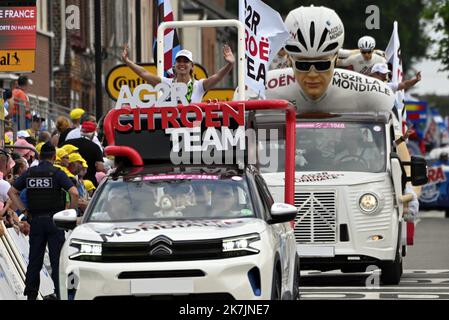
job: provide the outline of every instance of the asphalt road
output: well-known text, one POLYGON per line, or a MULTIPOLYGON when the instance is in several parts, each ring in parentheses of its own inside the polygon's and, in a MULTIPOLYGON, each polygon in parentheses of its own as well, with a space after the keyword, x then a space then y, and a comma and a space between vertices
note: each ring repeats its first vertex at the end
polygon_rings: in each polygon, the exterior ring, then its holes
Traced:
POLYGON ((429 212, 422 212, 416 228, 416 240, 413 246, 409 247, 405 261, 404 267, 407 269, 449 269, 449 219, 444 219, 444 212, 431 211, 429 212))
POLYGON ((301 299, 308 300, 333 299, 414 299, 442 299, 449 300, 449 219, 444 219, 444 212, 430 211, 432 212, 421 212, 415 231, 415 244, 408 247, 408 251, 404 261, 404 272, 399 285, 393 286, 384 286, 378 283, 379 270, 367 273, 348 273, 344 274, 339 271, 320 272, 316 271, 301 271, 301 299))

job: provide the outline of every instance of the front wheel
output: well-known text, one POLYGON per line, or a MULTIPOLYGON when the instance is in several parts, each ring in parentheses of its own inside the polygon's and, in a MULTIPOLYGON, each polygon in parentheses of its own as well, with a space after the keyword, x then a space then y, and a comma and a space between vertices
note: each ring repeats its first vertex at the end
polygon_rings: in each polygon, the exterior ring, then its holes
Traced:
POLYGON ((272 287, 271 300, 281 300, 281 277, 279 272, 277 268, 276 267, 273 274, 272 287))
POLYGON ((381 282, 385 285, 396 285, 400 283, 400 281, 403 271, 403 265, 400 252, 399 251, 399 247, 396 252, 396 254, 394 262, 392 262, 388 263, 381 267, 381 282))
POLYGON ((300 298, 300 289, 299 291, 300 283, 300 262, 298 254, 296 254, 295 261, 294 279, 293 284, 292 299, 295 300, 299 300, 300 298))
POLYGON ((445 211, 445 218, 449 218, 449 209, 448 209, 446 210, 445 211))

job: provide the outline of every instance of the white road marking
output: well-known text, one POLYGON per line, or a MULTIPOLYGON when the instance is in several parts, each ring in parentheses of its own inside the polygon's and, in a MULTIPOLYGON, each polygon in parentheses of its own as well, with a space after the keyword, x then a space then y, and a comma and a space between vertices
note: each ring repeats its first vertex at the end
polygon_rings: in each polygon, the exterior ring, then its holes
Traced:
MULTIPOLYGON (((395 286, 389 287, 385 286, 375 287, 371 289, 363 286, 335 286, 331 287, 325 286, 318 286, 314 287, 308 286, 300 286, 300 291, 315 290, 324 290, 322 289, 331 290, 364 290, 371 291, 380 290, 385 291, 389 293, 393 290, 399 290, 403 291, 410 290, 421 290, 425 291, 425 289, 434 290, 447 290, 445 294, 449 294, 449 287, 432 287, 423 285, 418 287, 401 287, 395 286)), ((356 291, 359 292, 361 291, 356 291)))
POLYGON ((412 299, 432 299, 449 300, 449 298, 440 298, 440 295, 448 297, 449 295, 447 292, 441 292, 426 294, 421 293, 423 292, 412 292, 404 294, 403 292, 386 292, 388 293, 380 292, 352 292, 339 292, 335 294, 331 294, 326 292, 319 292, 300 294, 300 299, 351 299, 356 299, 360 300, 364 299, 369 300, 377 300, 381 299, 381 295, 396 295, 398 298, 390 298, 382 297, 383 300, 412 299), (361 295, 364 297, 350 297, 353 296, 359 296, 361 295))
POLYGON ((300 298, 312 300, 326 299, 347 300, 411 300, 421 299, 430 300, 449 300, 449 286, 441 286, 449 283, 449 270, 445 269, 434 269, 426 270, 408 269, 404 271, 400 284, 396 286, 382 286, 371 288, 365 287, 362 282, 359 286, 335 286, 335 284, 328 286, 323 285, 319 286, 313 283, 314 279, 323 279, 341 278, 339 279, 352 278, 356 279, 359 277, 363 278, 372 274, 372 272, 358 273, 342 273, 336 270, 326 272, 308 271, 301 272, 312 286, 300 286, 300 298))
POLYGON ((401 294, 397 296, 399 297, 397 298, 402 299, 438 299, 439 297, 439 295, 434 295, 428 294, 430 295, 422 294, 401 294))
POLYGON ((314 298, 321 299, 326 298, 330 299, 339 298, 346 298, 346 294, 329 294, 326 293, 322 294, 301 294, 302 299, 303 298, 307 298, 314 299, 314 298))
POLYGON ((420 217, 418 218, 445 218, 445 211, 439 211, 434 210, 430 211, 420 211, 418 216, 420 217))
MULTIPOLYGON (((342 273, 341 271, 337 270, 328 271, 324 272, 311 270, 302 270, 300 275, 355 275, 369 275, 373 273, 375 271, 371 272, 349 273, 342 273)), ((424 270, 410 269, 406 269, 404 270, 403 271, 403 277, 407 274, 434 274, 447 273, 449 279, 449 269, 432 269, 424 270)))

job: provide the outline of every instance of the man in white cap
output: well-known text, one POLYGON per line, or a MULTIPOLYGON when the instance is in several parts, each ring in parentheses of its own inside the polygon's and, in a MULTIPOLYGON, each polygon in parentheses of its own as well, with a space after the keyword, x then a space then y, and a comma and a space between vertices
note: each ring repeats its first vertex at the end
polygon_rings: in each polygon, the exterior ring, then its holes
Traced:
POLYGON ((122 55, 123 61, 140 77, 148 82, 150 85, 155 86, 162 82, 168 84, 176 82, 179 83, 185 83, 187 86, 187 91, 186 98, 189 103, 194 103, 201 102, 205 92, 212 88, 223 79, 225 75, 231 71, 235 62, 235 59, 231 49, 228 45, 223 45, 223 56, 227 64, 216 73, 210 77, 205 79, 195 80, 193 72, 194 68, 193 57, 192 53, 188 50, 181 50, 176 54, 174 67, 173 69, 176 77, 172 78, 159 77, 151 73, 142 67, 131 61, 128 56, 128 47, 126 43, 122 55))
POLYGON ((408 90, 421 80, 421 72, 417 72, 414 78, 409 80, 404 81, 399 83, 395 82, 388 82, 388 75, 390 72, 387 64, 383 63, 377 63, 372 67, 370 76, 375 78, 387 83, 387 84, 391 89, 394 92, 402 90, 408 90))

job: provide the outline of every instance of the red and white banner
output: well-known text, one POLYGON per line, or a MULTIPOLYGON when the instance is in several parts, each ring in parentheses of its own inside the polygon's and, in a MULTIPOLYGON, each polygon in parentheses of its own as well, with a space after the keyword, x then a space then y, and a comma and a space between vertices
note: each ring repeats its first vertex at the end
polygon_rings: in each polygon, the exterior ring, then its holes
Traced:
MULTIPOLYGON (((173 70, 173 66, 175 62, 175 57, 178 51, 182 50, 181 49, 176 29, 166 29, 164 36, 164 76, 172 77, 174 75, 173 70)), ((153 29, 153 46, 154 60, 157 61, 157 29, 160 23, 165 22, 169 22, 174 21, 174 13, 171 5, 170 0, 158 0, 154 2, 153 29)))
POLYGON ((265 88, 269 64, 284 45, 289 36, 288 32, 279 13, 261 1, 259 0, 240 0, 239 5, 239 19, 245 26, 246 67, 245 70, 245 83, 260 97, 265 98, 265 88))

